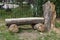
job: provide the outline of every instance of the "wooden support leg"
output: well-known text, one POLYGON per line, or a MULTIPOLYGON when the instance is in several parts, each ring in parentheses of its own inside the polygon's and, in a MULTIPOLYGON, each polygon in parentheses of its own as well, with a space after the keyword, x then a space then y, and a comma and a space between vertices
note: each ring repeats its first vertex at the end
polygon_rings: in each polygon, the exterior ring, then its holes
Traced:
POLYGON ((14 32, 15 33, 19 31, 18 26, 16 24, 12 24, 11 26, 10 24, 9 30, 10 32, 14 32))

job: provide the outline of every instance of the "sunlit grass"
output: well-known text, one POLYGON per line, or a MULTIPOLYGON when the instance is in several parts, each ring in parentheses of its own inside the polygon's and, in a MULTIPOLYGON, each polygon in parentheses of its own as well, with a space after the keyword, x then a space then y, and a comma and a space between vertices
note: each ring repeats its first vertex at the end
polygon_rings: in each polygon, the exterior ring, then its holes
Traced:
POLYGON ((17 34, 13 33, 13 34, 9 32, 5 26, 4 24, 4 26, 0 26, 0 40, 19 40, 17 34))

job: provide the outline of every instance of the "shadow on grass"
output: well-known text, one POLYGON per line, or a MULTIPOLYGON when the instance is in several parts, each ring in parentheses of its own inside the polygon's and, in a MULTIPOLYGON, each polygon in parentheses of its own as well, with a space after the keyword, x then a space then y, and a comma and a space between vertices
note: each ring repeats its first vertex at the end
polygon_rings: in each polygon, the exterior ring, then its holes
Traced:
POLYGON ((19 32, 18 33, 26 31, 29 32, 31 32, 35 29, 29 28, 19 28, 19 32))

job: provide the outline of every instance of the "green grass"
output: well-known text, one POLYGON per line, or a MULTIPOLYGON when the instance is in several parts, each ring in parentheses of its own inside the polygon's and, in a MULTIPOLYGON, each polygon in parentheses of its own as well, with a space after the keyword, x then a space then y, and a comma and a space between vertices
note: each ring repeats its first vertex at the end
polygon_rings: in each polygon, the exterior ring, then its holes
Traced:
POLYGON ((19 40, 17 34, 15 33, 10 33, 8 30, 7 26, 5 26, 5 24, 4 19, 0 19, 0 40, 19 40), (1 24, 2 24, 2 25, 1 26, 1 24))
POLYGON ((60 22, 56 22, 55 25, 57 28, 60 27, 60 22))
POLYGON ((2 19, 7 18, 14 18, 27 17, 32 17, 33 13, 32 14, 32 9, 28 6, 24 7, 19 7, 14 9, 10 9, 12 10, 7 12, 6 10, 2 9, 0 9, 0 18, 4 18, 2 19))
POLYGON ((0 26, 0 40, 19 40, 17 35, 13 33, 13 34, 9 32, 5 26, 0 26))
POLYGON ((38 39, 39 40, 60 40, 60 35, 57 35, 54 31, 50 31, 52 32, 46 34, 45 36, 44 33, 42 37, 41 35, 38 39))
POLYGON ((0 40, 19 40, 17 36, 18 35, 13 35, 8 32, 4 32, 0 33, 0 40))

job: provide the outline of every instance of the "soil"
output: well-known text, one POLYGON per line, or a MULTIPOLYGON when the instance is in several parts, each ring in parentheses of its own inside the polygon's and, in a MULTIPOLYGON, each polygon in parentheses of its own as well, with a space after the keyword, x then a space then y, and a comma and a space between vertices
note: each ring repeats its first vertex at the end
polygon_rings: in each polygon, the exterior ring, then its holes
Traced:
POLYGON ((60 18, 57 18, 56 21, 60 23, 60 18))
MULTIPOLYGON (((60 28, 58 28, 54 27, 53 30, 54 31, 59 34, 60 34, 60 28)), ((56 22, 60 23, 60 18, 58 18, 57 17, 56 22)))
POLYGON ((33 31, 32 29, 32 32, 26 32, 28 31, 21 32, 19 35, 18 33, 19 39, 24 40, 37 40, 40 35, 38 35, 40 34, 36 32, 38 31, 33 31))

